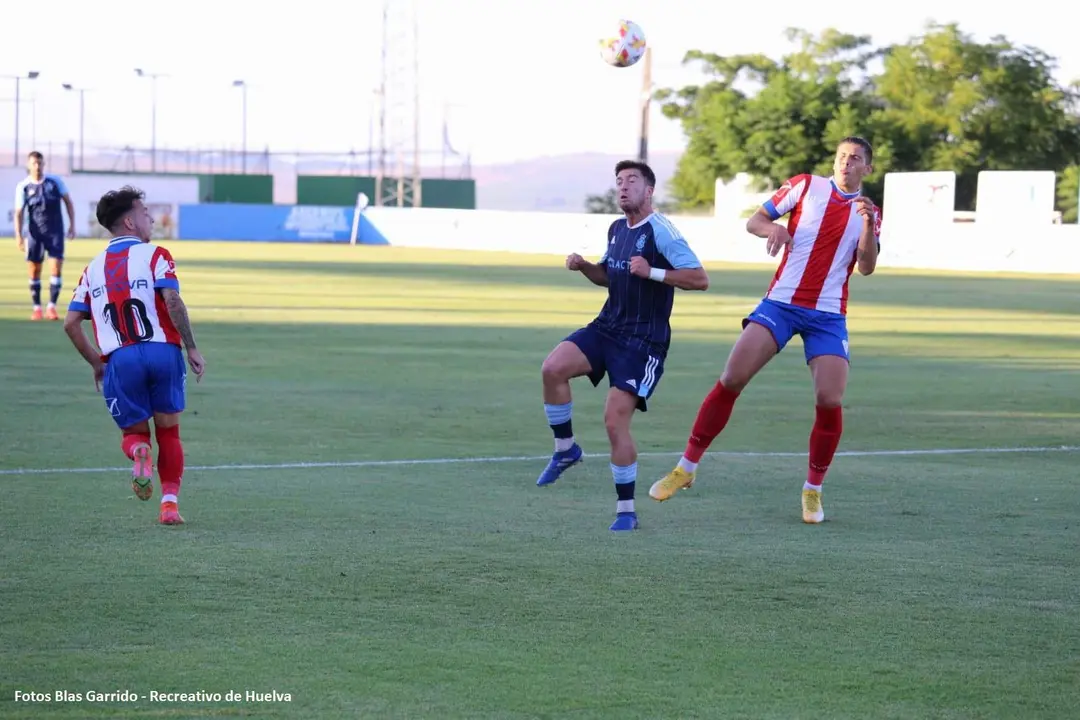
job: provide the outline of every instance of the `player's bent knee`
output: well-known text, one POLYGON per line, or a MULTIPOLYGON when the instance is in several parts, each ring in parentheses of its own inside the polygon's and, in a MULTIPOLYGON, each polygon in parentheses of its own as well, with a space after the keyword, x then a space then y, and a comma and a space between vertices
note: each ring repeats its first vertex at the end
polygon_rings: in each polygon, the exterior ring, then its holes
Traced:
POLYGON ((735 393, 741 393, 749 383, 751 378, 748 374, 740 369, 727 367, 722 373, 720 377, 720 383, 728 390, 735 393))
POLYGON ((569 375, 565 373, 563 366, 558 361, 548 357, 541 366, 541 375, 544 383, 547 384, 559 383, 569 379, 569 375))
POLYGON ((590 373, 591 367, 589 361, 578 347, 571 343, 563 342, 554 349, 543 362, 541 369, 542 380, 547 384, 564 382, 576 377, 590 373))
POLYGON ((842 383, 817 383, 815 387, 815 404, 822 407, 838 407, 842 405, 845 387, 842 383))
POLYGON ((753 378, 779 351, 777 340, 769 329, 755 322, 749 322, 733 348, 721 377, 721 381, 727 389, 740 393, 753 378))
POLYGON ((756 327, 756 331, 744 333, 730 355, 721 376, 721 381, 726 388, 735 392, 741 392, 778 351, 777 343, 769 331, 759 325, 751 324, 748 329, 756 327))

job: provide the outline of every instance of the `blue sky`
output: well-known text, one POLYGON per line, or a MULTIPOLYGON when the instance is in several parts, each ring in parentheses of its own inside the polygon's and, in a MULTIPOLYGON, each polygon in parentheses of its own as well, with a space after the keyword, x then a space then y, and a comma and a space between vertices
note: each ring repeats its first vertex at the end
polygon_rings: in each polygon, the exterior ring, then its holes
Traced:
MULTIPOLYGON (((156 0, 103 11, 85 0, 56 0, 49 6, 16 4, 13 27, 28 29, 18 16, 28 6, 38 19, 50 7, 53 14, 37 32, 8 32, 0 49, 0 76, 40 71, 39 79, 23 82, 20 147, 62 152, 78 135, 78 99, 60 86, 65 82, 86 88, 86 145, 150 145, 150 83, 135 76, 134 67, 169 75, 158 81, 158 147, 239 148, 241 140, 241 91, 231 85, 236 78, 248 82, 248 143, 250 149, 335 151, 367 149, 374 94, 380 78, 381 0, 261 3, 255 17, 241 0, 156 0)), ((1015 41, 1035 45, 1058 57, 1064 83, 1080 78, 1080 50, 1072 23, 1054 20, 1061 12, 1044 0, 1028 0, 1019 14, 1015 5, 941 0, 911 0, 844 7, 825 2, 701 3, 694 0, 416 0, 420 9, 421 145, 438 149, 444 112, 449 112, 452 143, 472 152, 473 162, 482 164, 585 151, 628 153, 636 149, 641 68, 611 69, 600 61, 596 43, 624 17, 640 23, 654 52, 654 84, 679 86, 697 80, 699 74, 680 65, 684 52, 694 47, 722 53, 757 52, 778 56, 790 49, 783 30, 791 25, 817 31, 827 26, 871 35, 878 44, 899 41, 919 32, 925 21, 956 22, 982 40, 1000 32, 1015 41)), ((661 116, 654 104, 651 149, 680 150, 683 142, 679 127, 661 116)), ((0 143, 10 147, 14 131, 13 81, 0 78, 0 143)))

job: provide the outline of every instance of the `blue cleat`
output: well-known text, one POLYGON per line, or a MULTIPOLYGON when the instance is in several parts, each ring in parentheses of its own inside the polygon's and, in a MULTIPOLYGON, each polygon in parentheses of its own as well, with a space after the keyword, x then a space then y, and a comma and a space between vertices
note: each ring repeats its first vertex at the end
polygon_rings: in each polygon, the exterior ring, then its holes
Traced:
POLYGON ((638 521, 636 512, 625 512, 623 513, 618 513, 615 521, 610 527, 610 531, 631 531, 638 528, 638 521))
POLYGON ((563 451, 556 451, 536 482, 537 486, 544 486, 552 484, 559 478, 564 471, 583 461, 583 452, 580 446, 576 443, 570 449, 563 451))

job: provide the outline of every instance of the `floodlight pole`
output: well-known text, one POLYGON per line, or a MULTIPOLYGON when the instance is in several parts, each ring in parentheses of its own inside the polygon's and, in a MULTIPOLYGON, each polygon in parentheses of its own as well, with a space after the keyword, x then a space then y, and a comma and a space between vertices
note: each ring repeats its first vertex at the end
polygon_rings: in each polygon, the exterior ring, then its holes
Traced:
POLYGON ((14 151, 12 165, 14 167, 18 167, 20 163, 20 104, 21 80, 25 78, 31 80, 35 79, 41 74, 37 71, 30 71, 24 76, 2 76, 10 79, 14 79, 15 83, 15 115, 14 138, 14 151))
POLYGON ((247 157, 247 85, 246 81, 241 79, 233 82, 233 87, 240 87, 242 91, 242 172, 246 175, 247 157))

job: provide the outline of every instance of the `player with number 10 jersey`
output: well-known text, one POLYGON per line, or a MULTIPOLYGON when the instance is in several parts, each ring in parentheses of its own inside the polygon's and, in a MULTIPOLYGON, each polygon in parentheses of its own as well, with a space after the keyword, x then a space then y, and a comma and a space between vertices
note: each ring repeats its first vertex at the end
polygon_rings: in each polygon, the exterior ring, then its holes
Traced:
POLYGON ((107 408, 122 433, 121 450, 134 462, 131 485, 138 499, 147 500, 153 495, 150 419, 159 448, 157 468, 162 492, 160 523, 169 525, 182 524, 177 503, 184 467, 184 454, 179 434, 179 418, 185 407, 187 369, 182 348, 187 349, 187 363, 200 379, 206 364, 194 341, 186 306, 180 297, 175 264, 168 250, 150 243, 153 221, 140 190, 128 187, 104 194, 97 207, 98 221, 115 236, 83 270, 68 310, 64 329, 80 354, 93 368, 95 383, 100 387, 107 408), (91 320, 96 351, 81 328, 86 319, 91 320))
POLYGON ((107 358, 118 349, 143 343, 166 343, 181 347, 181 338, 158 291, 164 288, 179 290, 173 258, 167 249, 130 236, 121 236, 112 240, 104 251, 90 262, 82 274, 74 294, 73 302, 87 307, 93 326, 94 338, 102 356, 107 358))

